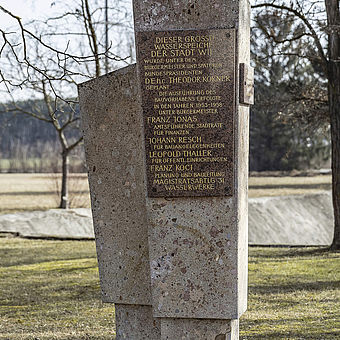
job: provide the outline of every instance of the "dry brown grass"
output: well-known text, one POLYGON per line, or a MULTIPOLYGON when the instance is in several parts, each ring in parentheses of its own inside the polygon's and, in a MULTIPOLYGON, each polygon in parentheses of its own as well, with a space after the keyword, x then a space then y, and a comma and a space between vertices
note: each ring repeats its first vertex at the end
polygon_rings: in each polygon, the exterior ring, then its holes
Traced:
MULTIPOLYGON (((59 204, 58 183, 61 179, 61 174, 0 174, 0 214, 9 213, 19 211, 42 210, 57 208, 59 204)), ((72 174, 70 177, 70 194, 71 207, 90 207, 89 189, 88 187, 87 174, 72 174)))
POLYGON ((331 175, 318 175, 320 176, 302 177, 249 177, 249 197, 277 196, 290 195, 313 194, 321 192, 325 190, 331 190, 331 175))
MULTIPOLYGON (((8 213, 17 211, 40 210, 44 210, 52 208, 57 208, 59 203, 58 188, 57 182, 60 181, 60 175, 52 174, 0 174, 0 214, 8 213)), ((309 194, 331 189, 331 175, 320 175, 322 176, 302 177, 250 177, 249 182, 249 197, 309 194)), ((71 207, 90 207, 90 201, 88 189, 87 174, 72 174, 70 177, 70 195, 71 207)))
MULTIPOLYGON (((0 340, 114 340, 114 305, 101 303, 97 264, 94 241, 65 241, 31 240, 16 238, 5 238, 0 236, 0 340)), ((307 340, 334 340, 340 338, 339 320, 340 316, 339 284, 340 276, 339 267, 340 253, 330 252, 325 248, 270 248, 250 247, 249 252, 249 285, 248 310, 241 318, 240 339, 263 340, 307 340)))

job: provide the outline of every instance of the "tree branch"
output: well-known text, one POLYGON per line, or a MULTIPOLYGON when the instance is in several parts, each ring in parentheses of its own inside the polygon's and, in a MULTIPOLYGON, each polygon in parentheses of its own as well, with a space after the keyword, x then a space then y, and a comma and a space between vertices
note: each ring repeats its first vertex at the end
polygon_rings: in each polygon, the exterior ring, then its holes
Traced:
POLYGON ((313 38, 315 42, 321 61, 326 69, 327 69, 328 61, 326 57, 319 38, 316 32, 313 27, 308 20, 304 15, 304 14, 297 10, 292 7, 290 7, 283 5, 279 5, 272 3, 260 3, 262 4, 253 5, 252 8, 257 8, 266 7, 273 8, 281 10, 284 10, 292 14, 300 19, 306 26, 309 30, 310 34, 313 38))
POLYGON ((83 137, 80 137, 76 142, 70 145, 67 149, 69 151, 73 150, 76 146, 77 146, 83 141, 83 137))

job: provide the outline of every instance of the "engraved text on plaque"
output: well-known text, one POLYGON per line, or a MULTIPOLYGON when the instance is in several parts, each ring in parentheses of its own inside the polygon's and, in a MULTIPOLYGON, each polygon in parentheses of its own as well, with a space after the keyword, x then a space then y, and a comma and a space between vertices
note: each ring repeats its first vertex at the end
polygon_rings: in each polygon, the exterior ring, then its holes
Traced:
POLYGON ((142 92, 142 102, 144 121, 148 196, 153 197, 218 196, 233 196, 234 148, 235 77, 235 29, 214 29, 209 30, 153 32, 138 32, 137 38, 139 69, 142 92))

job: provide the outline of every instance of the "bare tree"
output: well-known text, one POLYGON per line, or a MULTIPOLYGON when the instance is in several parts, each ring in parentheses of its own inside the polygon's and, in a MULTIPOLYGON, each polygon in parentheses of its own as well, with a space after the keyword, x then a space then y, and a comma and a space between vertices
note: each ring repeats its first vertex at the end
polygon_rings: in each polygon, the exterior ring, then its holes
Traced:
MULTIPOLYGON (((68 186, 69 158, 70 152, 82 142, 82 137, 76 137, 69 133, 70 129, 78 128, 79 118, 77 114, 76 83, 82 80, 100 76, 105 65, 107 70, 112 69, 122 62, 126 63, 131 59, 126 48, 132 43, 130 39, 121 52, 118 48, 123 35, 118 35, 118 39, 111 39, 117 43, 108 45, 108 38, 103 41, 104 36, 108 37, 107 29, 128 30, 129 15, 125 6, 100 6, 99 1, 76 0, 72 2, 58 1, 52 3, 58 7, 59 12, 56 16, 24 25, 20 18, 0 5, 0 11, 11 17, 16 23, 15 31, 0 28, 0 57, 2 61, 0 67, 0 83, 4 85, 7 93, 7 112, 18 112, 40 120, 52 125, 57 133, 62 152, 62 180, 60 204, 60 208, 68 208, 68 186), (26 96, 29 92, 34 97, 42 99, 44 103, 44 108, 37 105, 28 110, 21 106, 17 100, 17 94, 20 89, 25 89, 26 96), (110 10, 112 15, 112 21, 104 20, 103 15, 110 10), (119 51, 123 56, 118 56, 119 51)), ((124 0, 112 0, 113 4, 128 3, 124 0)))
MULTIPOLYGON (((328 107, 328 111, 331 130, 332 154, 332 187, 334 219, 334 238, 332 244, 332 249, 340 249, 340 36, 340 23, 339 0, 312 1, 298 0, 294 2, 290 2, 282 0, 268 2, 261 0, 255 2, 252 8, 258 10, 265 10, 274 15, 279 16, 282 21, 295 20, 297 24, 301 25, 299 32, 294 31, 290 37, 281 40, 279 34, 271 27, 261 27, 267 38, 272 40, 277 47, 275 55, 279 57, 285 55, 291 55, 318 65, 325 76, 327 83, 328 107), (309 47, 302 52, 297 42, 305 42, 309 47)), ((308 100, 308 94, 304 100, 308 100)))
MULTIPOLYGON (((104 67, 105 59, 108 60, 108 69, 113 69, 124 63, 129 63, 133 61, 132 51, 133 35, 131 24, 132 13, 128 5, 129 0, 111 0, 112 6, 105 7, 97 0, 89 2, 88 0, 56 1, 51 2, 56 8, 58 15, 42 20, 36 20, 25 25, 20 18, 0 5, 0 11, 12 18, 17 25, 11 30, 0 28, 0 59, 7 50, 12 53, 12 57, 16 62, 40 73, 50 80, 58 80, 66 76, 72 76, 76 81, 100 75, 104 67), (38 42, 41 52, 50 54, 60 72, 59 77, 55 78, 46 70, 40 68, 30 56, 31 43, 38 42), (106 30, 111 31, 110 40, 106 42, 106 30), (106 10, 110 12, 110 21, 106 21, 105 16, 106 10)), ((0 77, 1 82, 9 86, 23 86, 28 79, 24 79, 19 83, 12 82, 10 78, 6 76, 6 69, 1 67, 0 77)))
POLYGON ((11 67, 7 74, 10 78, 12 82, 20 83, 22 79, 28 79, 24 86, 26 94, 30 93, 34 96, 38 96, 39 100, 32 101, 30 106, 24 105, 25 102, 15 100, 12 93, 8 94, 10 99, 3 106, 5 112, 11 112, 26 115, 49 124, 55 129, 61 147, 62 169, 62 178, 60 204, 60 208, 69 208, 68 191, 69 159, 71 151, 77 147, 82 141, 82 137, 80 133, 72 133, 73 130, 79 129, 79 115, 77 111, 77 102, 71 97, 69 98, 65 97, 65 89, 71 90, 74 85, 73 78, 64 74, 61 78, 59 69, 55 67, 55 61, 51 60, 50 55, 40 55, 39 43, 35 42, 35 48, 30 53, 31 58, 35 53, 35 68, 27 69, 25 64, 13 62, 11 53, 7 54, 7 62, 11 67), (49 79, 44 76, 48 73, 49 79))

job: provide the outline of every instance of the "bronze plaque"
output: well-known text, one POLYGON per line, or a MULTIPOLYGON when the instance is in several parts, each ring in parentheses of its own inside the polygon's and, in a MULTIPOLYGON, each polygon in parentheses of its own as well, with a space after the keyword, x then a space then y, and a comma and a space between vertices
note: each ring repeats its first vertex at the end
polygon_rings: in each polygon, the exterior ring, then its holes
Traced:
POLYGON ((146 157, 148 197, 222 196, 233 196, 234 156, 235 71, 235 29, 214 29, 208 30, 137 32, 137 53, 142 94, 146 157))

